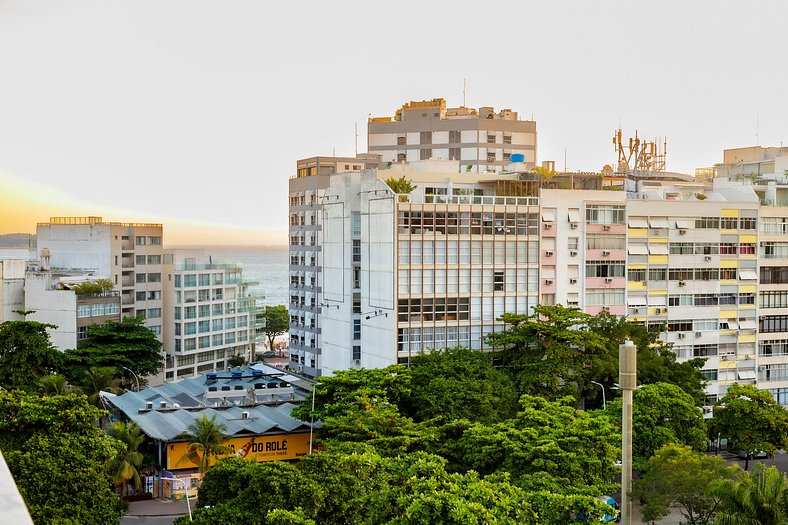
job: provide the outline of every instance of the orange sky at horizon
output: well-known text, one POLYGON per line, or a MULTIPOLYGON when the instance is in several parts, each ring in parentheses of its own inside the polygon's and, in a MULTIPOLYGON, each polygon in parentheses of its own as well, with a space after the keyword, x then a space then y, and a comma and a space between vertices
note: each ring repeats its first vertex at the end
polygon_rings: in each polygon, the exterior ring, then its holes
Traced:
POLYGON ((37 223, 49 221, 50 217, 59 216, 99 216, 109 222, 145 222, 162 223, 164 228, 164 242, 168 245, 283 245, 287 245, 287 229, 258 229, 227 224, 220 224, 192 222, 165 216, 156 216, 84 202, 67 191, 47 185, 26 181, 9 174, 0 172, 0 234, 23 233, 35 233, 37 223))

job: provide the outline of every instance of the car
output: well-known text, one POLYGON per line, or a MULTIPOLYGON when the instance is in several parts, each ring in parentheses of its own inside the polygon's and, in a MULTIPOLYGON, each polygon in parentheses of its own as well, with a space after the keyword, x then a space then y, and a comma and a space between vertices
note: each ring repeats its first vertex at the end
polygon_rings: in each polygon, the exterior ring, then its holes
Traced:
POLYGON ((263 352, 258 352, 258 355, 263 358, 272 358, 277 356, 277 352, 276 352, 272 350, 268 350, 263 352))

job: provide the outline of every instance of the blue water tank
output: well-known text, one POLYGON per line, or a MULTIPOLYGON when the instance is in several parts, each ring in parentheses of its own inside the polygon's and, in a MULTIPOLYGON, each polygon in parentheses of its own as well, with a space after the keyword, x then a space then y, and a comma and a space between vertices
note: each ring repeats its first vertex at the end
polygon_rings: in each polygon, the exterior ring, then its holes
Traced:
POLYGON ((524 154, 517 153, 513 153, 510 158, 512 163, 521 163, 525 161, 525 157, 524 154))

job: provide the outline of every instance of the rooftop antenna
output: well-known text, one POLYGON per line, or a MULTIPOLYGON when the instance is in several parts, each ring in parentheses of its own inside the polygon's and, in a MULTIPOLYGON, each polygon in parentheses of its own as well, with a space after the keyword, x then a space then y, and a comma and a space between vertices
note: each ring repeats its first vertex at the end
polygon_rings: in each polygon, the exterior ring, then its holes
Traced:
POLYGON ((564 171, 566 174, 567 170, 567 150, 565 147, 564 154, 564 171))
POLYGON ((463 80, 463 107, 466 107, 466 101, 467 87, 467 83, 465 77, 463 80))

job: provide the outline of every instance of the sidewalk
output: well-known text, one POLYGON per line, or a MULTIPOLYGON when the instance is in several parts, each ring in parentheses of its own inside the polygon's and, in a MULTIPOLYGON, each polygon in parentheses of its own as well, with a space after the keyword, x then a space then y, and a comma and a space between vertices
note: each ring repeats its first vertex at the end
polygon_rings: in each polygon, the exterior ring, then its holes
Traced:
MULTIPOLYGON (((676 509, 663 519, 655 522, 659 525, 681 525, 683 517, 676 509)), ((637 502, 633 502, 632 525, 638 525, 642 524, 641 517, 640 506, 637 502)))
MULTIPOLYGON (((134 502, 130 502, 126 516, 179 516, 188 514, 187 504, 186 500, 153 499, 151 500, 134 502)), ((192 511, 194 511, 196 503, 196 499, 190 500, 192 511)))

